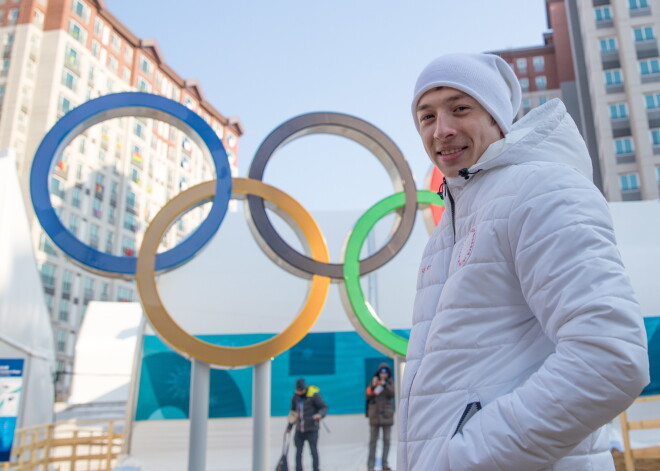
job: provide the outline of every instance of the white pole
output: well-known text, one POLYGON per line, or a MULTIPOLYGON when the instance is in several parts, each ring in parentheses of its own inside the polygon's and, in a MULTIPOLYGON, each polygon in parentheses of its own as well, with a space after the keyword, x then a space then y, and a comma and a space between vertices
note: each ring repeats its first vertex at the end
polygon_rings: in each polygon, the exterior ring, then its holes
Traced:
POLYGON ((208 415, 209 407, 210 381, 210 368, 209 364, 196 359, 192 359, 190 398, 189 414, 190 418, 189 448, 188 465, 188 471, 206 471, 207 434, 208 415))
POLYGON ((271 409, 270 405, 271 393, 271 359, 254 365, 253 382, 253 448, 252 471, 266 471, 269 463, 269 434, 271 409))

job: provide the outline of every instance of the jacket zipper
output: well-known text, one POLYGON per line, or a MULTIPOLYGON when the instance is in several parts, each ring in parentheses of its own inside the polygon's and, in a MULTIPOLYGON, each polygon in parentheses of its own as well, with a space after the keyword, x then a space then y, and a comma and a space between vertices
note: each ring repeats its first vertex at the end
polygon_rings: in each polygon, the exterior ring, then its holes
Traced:
POLYGON ((445 177, 443 177, 443 181, 438 194, 444 202, 444 194, 446 193, 449 199, 450 205, 451 221, 453 233, 453 243, 455 246, 456 240, 455 217, 455 203, 450 191, 445 177))
POLYGON ((466 422, 479 411, 482 407, 480 402, 472 402, 467 405, 459 421, 458 425, 456 429, 452 435, 452 438, 461 431, 466 422))

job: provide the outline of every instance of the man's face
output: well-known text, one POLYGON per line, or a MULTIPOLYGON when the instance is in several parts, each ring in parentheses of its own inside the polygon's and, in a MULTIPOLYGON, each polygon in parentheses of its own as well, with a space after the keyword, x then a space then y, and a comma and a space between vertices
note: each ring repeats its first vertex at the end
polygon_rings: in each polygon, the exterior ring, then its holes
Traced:
POLYGON ((465 93, 456 89, 448 87, 440 87, 427 91, 419 100, 416 114, 423 143, 429 157, 442 173, 449 177, 456 177, 460 169, 470 167, 477 162, 489 145, 503 137, 499 127, 478 101, 465 93))
POLYGON ((301 396, 305 394, 305 390, 304 389, 300 390, 302 389, 298 389, 294 392, 298 395, 301 396))

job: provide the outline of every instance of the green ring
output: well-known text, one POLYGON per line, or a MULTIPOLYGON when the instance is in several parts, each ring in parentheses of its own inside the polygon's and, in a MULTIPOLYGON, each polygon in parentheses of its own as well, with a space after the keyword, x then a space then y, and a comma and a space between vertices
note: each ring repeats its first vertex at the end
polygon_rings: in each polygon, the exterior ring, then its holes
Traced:
MULTIPOLYGON (((349 316, 355 316, 351 321, 357 321, 376 344, 364 339, 378 350, 383 351, 379 346, 385 347, 385 353, 405 357, 409 340, 395 333, 384 325, 376 313, 366 300, 360 284, 359 266, 360 254, 364 243, 369 233, 380 219, 392 211, 405 205, 405 194, 401 192, 385 198, 374 205, 362 215, 353 228, 345 248, 343 277, 345 292, 351 309, 347 310, 349 316)), ((417 190, 417 203, 444 206, 443 202, 436 193, 426 190, 417 190)))

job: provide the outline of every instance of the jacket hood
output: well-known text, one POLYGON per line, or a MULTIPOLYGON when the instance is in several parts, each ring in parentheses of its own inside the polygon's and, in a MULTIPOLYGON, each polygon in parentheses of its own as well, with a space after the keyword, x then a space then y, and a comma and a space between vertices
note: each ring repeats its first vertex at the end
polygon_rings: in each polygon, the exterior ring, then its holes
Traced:
MULTIPOLYGON (((487 170, 498 167, 531 162, 552 162, 567 165, 576 169, 592 182, 593 176, 592 163, 585 143, 575 123, 567 111, 562 101, 558 99, 553 99, 545 104, 533 109, 513 125, 510 132, 503 138, 491 144, 478 161, 469 169, 470 173, 487 170)), ((446 177, 453 188, 464 186, 466 180, 462 177, 446 177)))

